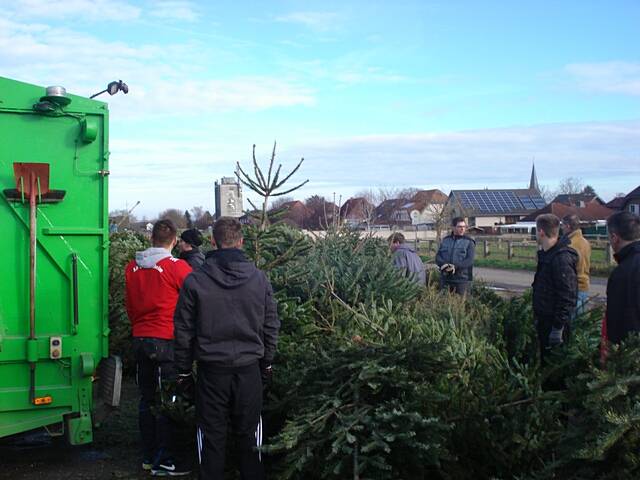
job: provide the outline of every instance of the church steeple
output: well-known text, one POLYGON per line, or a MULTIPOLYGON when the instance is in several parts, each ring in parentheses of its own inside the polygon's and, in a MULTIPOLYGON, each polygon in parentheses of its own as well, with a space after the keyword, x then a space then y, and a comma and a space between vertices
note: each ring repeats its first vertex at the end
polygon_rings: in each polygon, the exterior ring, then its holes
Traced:
POLYGON ((533 163, 532 166, 531 176, 530 180, 529 189, 535 190, 539 192, 540 191, 537 178, 535 167, 535 163, 533 163))

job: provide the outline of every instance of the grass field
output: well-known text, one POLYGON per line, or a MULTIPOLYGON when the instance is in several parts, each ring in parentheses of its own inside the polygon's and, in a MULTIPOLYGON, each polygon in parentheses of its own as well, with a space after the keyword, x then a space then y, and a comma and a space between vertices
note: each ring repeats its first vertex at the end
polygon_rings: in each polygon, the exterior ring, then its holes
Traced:
MULTIPOLYGON (((491 242, 489 246, 489 255, 485 257, 483 254, 483 245, 481 241, 477 242, 474 266, 513 270, 524 270, 535 271, 537 260, 537 247, 533 242, 529 245, 513 245, 513 257, 508 260, 507 244, 505 241, 500 245, 496 242, 491 242)), ((606 277, 610 274, 615 265, 607 264, 606 253, 603 248, 595 248, 592 250, 590 275, 606 277)), ((421 249, 420 254, 424 261, 431 262, 435 260, 435 251, 428 252, 421 249)))

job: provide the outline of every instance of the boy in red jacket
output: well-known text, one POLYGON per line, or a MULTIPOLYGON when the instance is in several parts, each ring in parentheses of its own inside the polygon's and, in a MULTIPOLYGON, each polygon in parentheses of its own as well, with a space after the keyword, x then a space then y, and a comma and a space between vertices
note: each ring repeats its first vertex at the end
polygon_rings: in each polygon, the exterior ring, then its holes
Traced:
POLYGON ((136 258, 128 264, 125 271, 127 312, 132 325, 133 347, 136 360, 136 376, 141 395, 139 407, 139 424, 143 446, 143 458, 142 469, 151 470, 153 476, 176 476, 189 474, 188 470, 177 467, 171 455, 170 447, 172 432, 170 420, 163 415, 155 414, 154 409, 156 393, 162 382, 175 378, 173 335, 174 331, 173 317, 180 289, 191 268, 185 261, 174 258, 170 253, 176 243, 177 231, 172 221, 164 219, 155 223, 152 232, 152 247, 144 251, 136 252, 136 258))

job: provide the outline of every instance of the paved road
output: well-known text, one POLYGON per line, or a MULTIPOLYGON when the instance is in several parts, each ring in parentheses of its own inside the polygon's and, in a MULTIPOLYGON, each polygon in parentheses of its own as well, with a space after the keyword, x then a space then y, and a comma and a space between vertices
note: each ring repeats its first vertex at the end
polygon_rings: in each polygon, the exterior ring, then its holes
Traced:
MULTIPOLYGON (((531 286, 534 276, 534 272, 518 270, 508 270, 479 267, 474 267, 474 279, 481 280, 491 286, 516 291, 522 291, 531 286)), ((606 278, 592 277, 590 284, 590 296, 606 297, 606 278)))

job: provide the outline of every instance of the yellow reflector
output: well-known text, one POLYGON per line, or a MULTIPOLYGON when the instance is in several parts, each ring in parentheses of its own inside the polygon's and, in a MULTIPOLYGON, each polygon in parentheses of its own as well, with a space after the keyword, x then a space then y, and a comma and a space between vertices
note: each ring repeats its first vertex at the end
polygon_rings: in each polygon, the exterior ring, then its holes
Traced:
POLYGON ((50 396, 46 396, 42 397, 37 397, 33 400, 34 405, 47 405, 52 403, 52 397, 50 396))

